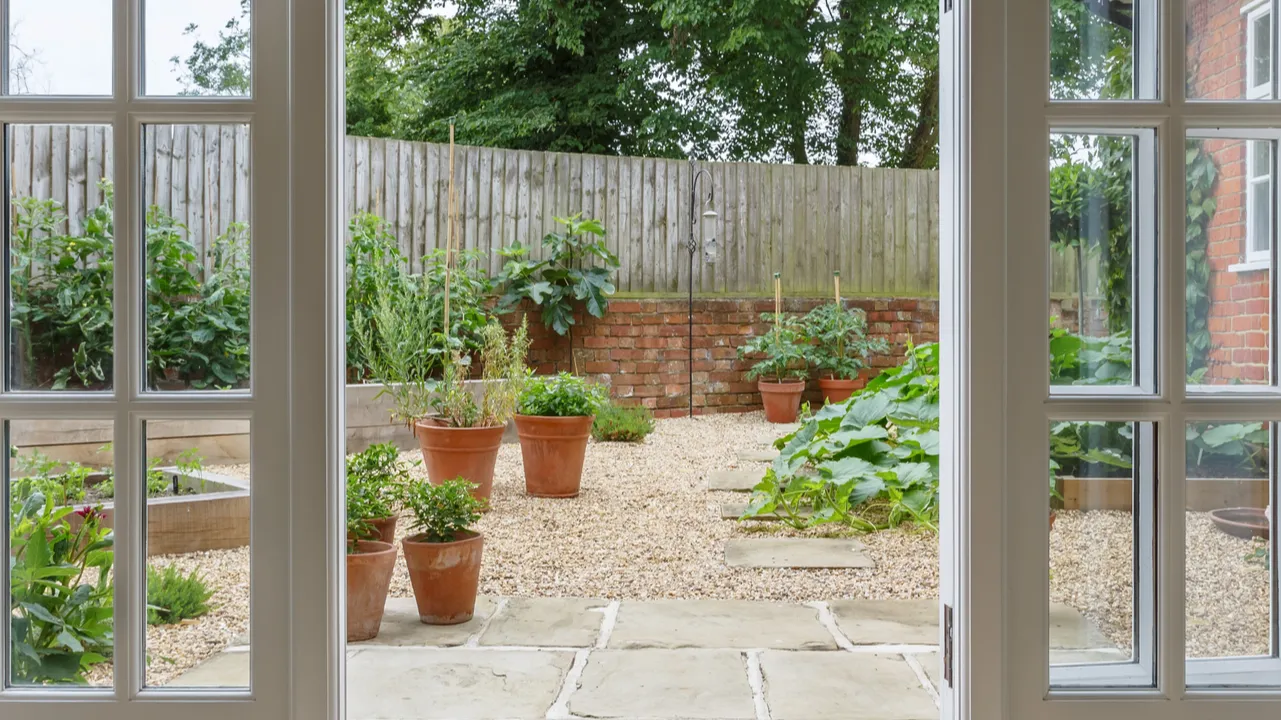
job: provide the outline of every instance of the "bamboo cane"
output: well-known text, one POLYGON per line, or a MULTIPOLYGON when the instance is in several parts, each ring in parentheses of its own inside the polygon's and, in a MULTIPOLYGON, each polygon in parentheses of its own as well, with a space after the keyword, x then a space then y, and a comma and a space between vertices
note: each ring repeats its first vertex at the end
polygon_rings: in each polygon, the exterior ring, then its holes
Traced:
POLYGON ((834 271, 834 287, 835 301, 838 306, 841 305, 840 282, 840 271, 834 271))
POLYGON ((446 257, 444 272, 444 288, 443 327, 446 347, 449 351, 450 327, 451 264, 453 252, 454 234, 456 218, 455 189, 455 163, 454 126, 451 122, 450 129, 449 166, 449 181, 447 202, 449 215, 447 236, 446 257))

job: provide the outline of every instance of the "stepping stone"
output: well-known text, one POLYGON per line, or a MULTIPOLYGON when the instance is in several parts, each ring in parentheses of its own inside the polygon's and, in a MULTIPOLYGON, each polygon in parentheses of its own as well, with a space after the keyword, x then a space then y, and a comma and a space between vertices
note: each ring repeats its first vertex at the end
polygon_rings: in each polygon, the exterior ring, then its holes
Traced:
POLYGON ((927 677, 937 692, 941 688, 940 684, 943 676, 940 655, 936 653, 926 653, 913 656, 922 667, 927 677))
POLYGON ((779 456, 779 452, 771 447, 753 448, 739 450, 737 457, 740 462, 748 462, 752 463, 765 462, 772 462, 779 456))
POLYGON ((708 490, 719 491, 750 492, 762 479, 765 472, 758 469, 750 468, 731 469, 714 471, 708 476, 708 490))
POLYGON ((234 687, 245 688, 250 686, 251 677, 250 668, 250 653, 245 651, 231 651, 218 653, 163 686, 167 688, 198 687, 234 687))
POLYGON ((938 720, 939 710, 911 667, 898 656, 875 654, 765 651, 762 655, 761 664, 765 682, 765 698, 773 720, 938 720))
POLYGON ((414 598, 389 598, 386 604, 379 635, 372 640, 349 644, 354 647, 369 646, 427 646, 446 647, 462 645, 473 635, 481 630, 497 604, 494 598, 478 597, 473 619, 465 623, 454 625, 428 625, 421 622, 414 598))
POLYGON ((838 600, 829 604, 841 632, 855 645, 884 645, 891 644, 936 645, 940 643, 940 632, 938 622, 939 604, 938 600, 838 600))
POLYGON ((510 598, 505 606, 491 621, 479 640, 481 646, 588 647, 593 647, 599 635, 603 618, 603 609, 609 604, 606 600, 575 598, 510 598))
POLYGON ((573 662, 573 653, 528 650, 420 649, 405 651, 368 647, 349 658, 347 666, 347 688, 348 716, 354 720, 377 718, 381 720, 492 720, 498 718, 542 719, 555 701, 564 678, 573 662))
POLYGON ((836 650, 837 646, 831 635, 821 623, 816 609, 796 604, 735 600, 655 600, 655 601, 622 601, 616 623, 608 643, 609 649, 664 648, 727 648, 738 649, 769 648, 793 650, 836 650))
POLYGON ((776 568, 875 568, 875 563, 864 553, 865 545, 857 540, 817 538, 740 538, 729 540, 726 545, 725 554, 726 563, 732 567, 776 568))
POLYGON ((678 718, 693 720, 752 720, 756 718, 752 690, 748 683, 745 661, 741 653, 733 650, 609 650, 596 651, 591 654, 579 682, 579 688, 568 700, 568 710, 573 716, 597 718, 678 718))
MULTIPOLYGON (((722 519, 732 519, 736 520, 740 518, 749 506, 747 503, 727 503, 721 505, 721 515, 722 519)), ((752 519, 763 521, 772 521, 780 519, 777 513, 770 513, 769 514, 758 516, 752 519)), ((803 517, 809 517, 812 513, 812 509, 802 509, 797 513, 803 517)))
POLYGON ((1054 649, 1079 650, 1110 649, 1114 644, 1089 620, 1076 609, 1066 604, 1051 604, 1049 613, 1050 627, 1049 631, 1050 647, 1054 649))

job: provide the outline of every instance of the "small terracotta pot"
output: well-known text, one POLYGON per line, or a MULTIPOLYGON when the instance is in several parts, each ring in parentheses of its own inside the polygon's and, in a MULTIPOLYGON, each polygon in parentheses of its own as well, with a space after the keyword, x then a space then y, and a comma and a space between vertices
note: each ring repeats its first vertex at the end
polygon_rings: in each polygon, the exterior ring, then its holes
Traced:
POLYGON ((1055 510, 1051 510, 1049 514, 1049 529, 1053 530, 1055 524, 1057 519, 1057 513, 1055 510))
POLYGON ((832 377, 818 379, 818 383, 821 393, 829 404, 839 403, 846 400, 857 390, 861 389, 865 385, 865 381, 862 377, 851 379, 840 379, 832 377))
POLYGON ((465 623, 473 617, 478 588, 483 549, 483 535, 479 533, 466 533, 452 543, 432 543, 420 541, 421 535, 405 539, 402 543, 420 619, 424 624, 447 625, 465 623))
POLYGON ((796 421, 798 415, 801 398, 807 383, 803 381, 768 382, 764 380, 758 380, 758 388, 762 396, 766 419, 772 423, 791 423, 796 421))
POLYGON ((356 552, 347 554, 346 607, 346 637, 348 642, 367 640, 377 637, 384 611, 397 553, 394 545, 373 541, 357 541, 356 552))
POLYGON ((533 497, 568 498, 579 495, 586 448, 595 416, 556 417, 515 415, 515 421, 521 447, 527 493, 533 497))
POLYGON ((495 465, 505 428, 501 426, 473 428, 458 428, 446 427, 433 420, 419 420, 415 426, 429 480, 436 486, 460 477, 478 486, 472 493, 476 498, 487 500, 491 497, 495 465))
MULTIPOLYGON (((376 534, 371 540, 389 544, 394 544, 398 518, 394 515, 383 518, 367 519, 365 520, 372 528, 376 534)), ((355 539, 350 532, 347 539, 351 540, 355 539)))

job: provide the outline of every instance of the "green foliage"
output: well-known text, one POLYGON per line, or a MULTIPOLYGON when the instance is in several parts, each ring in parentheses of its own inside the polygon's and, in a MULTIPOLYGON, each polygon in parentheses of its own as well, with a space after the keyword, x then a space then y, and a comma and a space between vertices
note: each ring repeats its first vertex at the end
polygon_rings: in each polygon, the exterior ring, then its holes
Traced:
POLYGON ((196 570, 184 575, 175 565, 168 565, 160 571, 149 565, 147 569, 147 620, 150 625, 174 624, 189 619, 201 617, 210 611, 209 601, 214 593, 196 570))
POLYGON ((1052 385, 1104 385, 1127 384, 1132 382, 1133 347, 1130 333, 1124 332, 1102 337, 1091 337, 1069 332, 1061 328, 1052 328, 1050 335, 1050 381, 1052 385))
POLYGON ((521 325, 509 335, 495 320, 482 331, 481 361, 483 366, 480 402, 466 385, 470 364, 466 358, 456 353, 446 367, 441 381, 427 383, 429 393, 428 404, 435 413, 434 419, 448 427, 468 428, 473 427, 494 427, 506 424, 516 412, 520 396, 530 375, 526 362, 529 346, 527 322, 523 317, 521 325))
POLYGON ((358 539, 369 539, 375 535, 375 531, 368 521, 392 516, 403 490, 411 481, 410 469, 400 460, 398 447, 391 443, 375 444, 361 452, 348 457, 346 463, 346 503, 347 531, 350 537, 358 539))
POLYGON ((97 509, 87 507, 77 512, 68 507, 57 507, 54 498, 36 493, 19 502, 11 498, 9 509, 9 560, 10 669, 13 682, 19 685, 86 684, 86 674, 93 665, 107 661, 113 650, 113 624, 112 591, 113 537, 111 531, 103 526, 97 509), (79 527, 73 531, 68 520, 71 515, 80 515, 79 527))
POLYGON ((882 338, 866 338, 867 324, 865 312, 857 308, 849 308, 833 303, 818 306, 809 312, 803 320, 806 336, 815 342, 807 350, 808 360, 818 371, 820 375, 843 379, 857 378, 861 369, 865 367, 868 355, 875 352, 888 352, 888 343, 882 338))
POLYGON ((643 406, 622 406, 606 402, 597 413, 592 429, 592 436, 596 441, 611 442, 642 442, 655 428, 652 411, 643 406))
POLYGON ((542 239, 546 257, 541 260, 526 259, 530 250, 518 241, 498 252, 508 260, 498 280, 505 291, 498 303, 498 313, 513 311, 521 301, 527 299, 540 307, 543 324, 562 336, 567 335, 574 324, 574 307, 576 302, 583 302, 589 314, 598 318, 604 317, 608 307, 608 296, 614 293, 615 287, 611 279, 619 267, 619 260, 606 246, 604 228, 596 219, 581 220, 581 213, 569 218, 554 218, 565 227, 563 233, 549 233, 542 239))
POLYGON ((939 506, 939 349, 936 343, 909 349, 904 364, 879 374, 862 390, 843 403, 826 405, 794 432, 774 443, 782 452, 754 491, 743 520, 775 513, 797 530, 837 522, 865 532, 895 526, 909 520, 929 529, 937 529, 939 506))
POLYGON ((761 322, 771 324, 766 332, 752 337, 737 350, 739 358, 745 360, 749 359, 754 363, 745 375, 749 379, 764 378, 779 382, 790 379, 803 379, 807 377, 809 344, 805 323, 798 316, 787 314, 762 313, 761 322))
POLYGON ((1133 22, 1132 4, 1118 0, 1051 0, 1050 69, 1052 96, 1057 99, 1128 99, 1133 97, 1133 70, 1130 60, 1133 43, 1133 33, 1130 28, 1133 22))
POLYGON ((459 478, 436 486, 426 481, 416 481, 406 486, 403 499, 404 505, 412 513, 411 540, 442 544, 456 540, 460 534, 467 533, 480 518, 487 502, 473 496, 474 484, 459 478))
POLYGON ((1186 344, 1186 371, 1189 378, 1199 381, 1210 368, 1210 356, 1213 349, 1209 324, 1210 305, 1209 284, 1211 270, 1208 255, 1208 228, 1218 208, 1213 191, 1219 174, 1211 154, 1205 150, 1202 140, 1189 140, 1185 148, 1187 215, 1185 227, 1186 259, 1185 302, 1186 344))
POLYGON ((577 376, 563 372, 556 376, 531 378, 520 397, 519 412, 524 415, 552 417, 576 417, 596 415, 609 400, 604 388, 577 376))
POLYGON ((10 451, 13 478, 10 493, 10 502, 21 503, 38 494, 49 499, 59 506, 78 503, 84 500, 86 491, 85 484, 92 471, 79 463, 55 461, 38 450, 33 449, 25 453, 19 453, 17 446, 11 446, 10 451))
MULTIPOLYGON (((251 88, 250 75, 250 0, 240 0, 240 16, 231 18, 219 32, 217 44, 209 44, 202 40, 196 40, 188 57, 181 61, 177 56, 170 57, 170 63, 174 71, 179 73, 179 82, 184 88, 180 95, 197 96, 204 95, 249 96, 251 88)), ((184 31, 184 36, 196 36, 199 27, 191 23, 184 31)))

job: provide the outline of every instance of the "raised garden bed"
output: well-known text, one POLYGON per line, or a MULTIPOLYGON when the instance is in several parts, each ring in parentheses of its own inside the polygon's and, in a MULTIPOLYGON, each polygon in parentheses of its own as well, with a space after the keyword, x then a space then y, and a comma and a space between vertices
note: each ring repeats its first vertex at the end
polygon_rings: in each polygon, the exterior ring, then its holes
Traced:
MULTIPOLYGON (((1187 482, 1186 509, 1190 511, 1206 512, 1217 509, 1238 507, 1263 508, 1269 504, 1269 482, 1267 478, 1189 478, 1187 482)), ((1085 478, 1065 477, 1058 480, 1059 491, 1063 499, 1063 508, 1070 510, 1112 510, 1131 511, 1133 503, 1133 484, 1129 478, 1085 478)))

